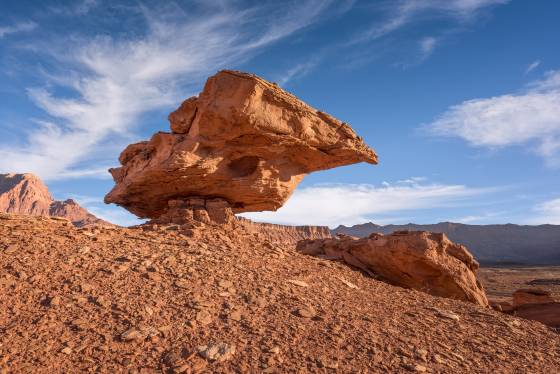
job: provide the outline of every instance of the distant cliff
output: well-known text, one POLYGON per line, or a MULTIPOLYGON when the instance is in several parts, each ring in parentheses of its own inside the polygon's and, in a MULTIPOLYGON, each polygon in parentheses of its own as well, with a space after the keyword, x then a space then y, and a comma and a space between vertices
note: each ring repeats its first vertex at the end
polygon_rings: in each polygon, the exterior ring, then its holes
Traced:
POLYGON ((80 227, 92 224, 98 224, 109 225, 111 224, 96 217, 70 198, 64 201, 57 201, 53 199, 47 187, 37 176, 28 173, 24 174, 15 174, 0 174, 0 212, 26 215, 45 216, 52 216, 66 218, 76 226, 80 227))
POLYGON ((466 245, 482 265, 499 264, 560 264, 560 225, 544 225, 534 226, 507 224, 497 225, 471 225, 448 222, 421 225, 420 224, 390 225, 381 226, 372 223, 368 223, 347 227, 342 225, 333 230, 333 234, 340 233, 360 237, 366 236, 373 232, 387 234, 400 230, 425 231, 444 233, 453 241, 466 245))
POLYGON ((272 242, 279 242, 295 244, 299 241, 307 239, 322 239, 331 238, 332 236, 331 232, 327 226, 292 226, 255 222, 242 217, 236 217, 248 229, 263 238, 272 242))

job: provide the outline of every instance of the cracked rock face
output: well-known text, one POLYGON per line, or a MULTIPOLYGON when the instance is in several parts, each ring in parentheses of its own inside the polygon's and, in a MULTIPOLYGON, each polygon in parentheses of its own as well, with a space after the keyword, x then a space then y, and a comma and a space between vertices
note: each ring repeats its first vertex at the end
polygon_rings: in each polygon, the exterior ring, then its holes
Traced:
POLYGON ((437 296, 472 302, 484 306, 488 305, 485 292, 476 275, 479 264, 464 246, 451 242, 444 234, 421 231, 399 231, 386 236, 379 234, 372 234, 368 237, 359 239, 343 235, 338 238, 311 240, 305 240, 298 243, 297 248, 300 252, 310 255, 337 259, 341 259, 350 265, 357 267, 369 273, 374 273, 393 284, 422 291, 437 296))
POLYGON ((130 145, 120 155, 121 168, 109 169, 117 185, 105 198, 105 202, 119 204, 141 218, 175 217, 175 209, 185 205, 177 202, 196 198, 206 200, 220 199, 228 203, 232 213, 253 211, 276 210, 282 206, 305 175, 312 172, 360 162, 377 163, 377 156, 348 125, 323 112, 316 110, 274 84, 253 75, 232 71, 222 71, 209 78, 200 96, 187 99, 176 111, 169 115, 172 133, 157 132, 150 140, 130 145))

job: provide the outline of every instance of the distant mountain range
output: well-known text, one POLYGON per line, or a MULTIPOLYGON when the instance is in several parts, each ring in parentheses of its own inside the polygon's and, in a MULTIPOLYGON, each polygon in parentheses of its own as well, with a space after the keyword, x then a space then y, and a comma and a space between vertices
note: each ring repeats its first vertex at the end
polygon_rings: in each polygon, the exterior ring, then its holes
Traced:
POLYGON ((533 226, 509 224, 485 225, 472 225, 448 222, 443 222, 435 224, 424 224, 387 225, 382 226, 371 223, 367 223, 348 227, 342 225, 333 230, 333 234, 341 233, 358 237, 365 237, 372 233, 388 234, 397 231, 405 230, 416 231, 427 231, 444 233, 453 241, 465 245, 473 254, 482 265, 507 265, 511 264, 544 265, 560 265, 560 225, 543 225, 533 226))
POLYGON ((94 224, 99 225, 110 225, 112 224, 98 218, 82 207, 72 199, 68 199, 64 201, 57 201, 53 199, 47 187, 37 176, 28 173, 24 174, 0 174, 0 212, 16 214, 42 216, 52 216, 65 218, 72 222, 75 226, 80 227, 94 224))

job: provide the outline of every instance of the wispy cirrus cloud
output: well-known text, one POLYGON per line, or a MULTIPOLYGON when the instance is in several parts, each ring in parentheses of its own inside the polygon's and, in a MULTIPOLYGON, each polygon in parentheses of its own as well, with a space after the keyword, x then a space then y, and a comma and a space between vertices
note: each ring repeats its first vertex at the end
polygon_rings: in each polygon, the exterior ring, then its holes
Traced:
POLYGON ((525 73, 527 74, 529 73, 538 67, 541 63, 541 61, 540 60, 536 60, 527 66, 525 73))
MULTIPOLYGON (((135 7, 136 16, 143 25, 143 29, 128 33, 87 35, 74 35, 62 45, 51 39, 44 53, 58 66, 57 70, 47 72, 48 85, 28 89, 29 98, 46 113, 44 118, 34 119, 35 126, 28 129, 26 143, 14 145, 9 143, 0 144, 0 171, 23 170, 36 173, 45 179, 78 176, 93 175, 91 164, 108 164, 117 157, 118 152, 106 152, 108 143, 123 145, 129 142, 136 123, 143 114, 172 105, 201 88, 205 76, 219 69, 238 64, 256 54, 263 48, 317 21, 320 14, 331 5, 330 1, 308 0, 301 2, 277 3, 271 2, 248 8, 237 8, 229 3, 207 4, 201 2, 196 13, 186 11, 176 4, 161 6, 156 10, 145 5, 135 7), (82 164, 90 164, 85 171, 80 169, 82 164), (61 96, 60 91, 71 93, 61 96)), ((132 9, 126 9, 128 17, 132 9)), ((84 2, 89 6, 95 2, 84 2)))
POLYGON ((21 33, 22 32, 28 32, 34 30, 37 26, 38 25, 34 22, 30 21, 24 21, 26 22, 21 22, 11 25, 4 26, 0 26, 0 38, 1 38, 5 37, 11 34, 21 33))
POLYGON ((246 213, 242 216, 258 221, 297 225, 326 225, 332 227, 342 224, 349 225, 371 221, 382 223, 399 223, 408 214, 422 210, 458 206, 483 195, 495 192, 497 188, 474 188, 462 185, 451 185, 436 183, 430 183, 424 179, 412 178, 395 183, 384 183, 380 186, 365 184, 356 185, 352 184, 319 185, 297 189, 285 205, 276 212, 246 213))
POLYGON ((471 21, 485 9, 493 6, 507 4, 511 0, 424 0, 420 1, 414 0, 398 0, 384 3, 383 7, 387 14, 383 21, 375 24, 368 30, 362 34, 358 41, 364 41, 381 38, 382 37, 415 22, 428 18, 451 18, 463 23, 471 21))
POLYGON ((560 71, 549 71, 543 79, 532 82, 521 93, 486 98, 472 99, 451 107, 425 128, 434 136, 457 137, 476 147, 497 148, 520 145, 529 147, 540 156, 551 166, 560 166, 560 71))

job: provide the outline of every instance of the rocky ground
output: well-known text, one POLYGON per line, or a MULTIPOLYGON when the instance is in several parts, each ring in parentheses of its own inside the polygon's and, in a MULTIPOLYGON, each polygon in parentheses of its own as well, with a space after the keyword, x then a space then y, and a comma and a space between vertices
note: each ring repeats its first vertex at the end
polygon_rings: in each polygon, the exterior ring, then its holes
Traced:
POLYGON ((218 373, 374 373, 378 372, 507 373, 552 373, 560 370, 560 335, 540 323, 524 320, 471 304, 432 296, 382 283, 340 263, 298 254, 291 246, 268 242, 257 235, 243 232, 225 233, 210 229, 195 237, 184 236, 173 226, 148 229, 92 228, 77 229, 63 219, 0 215, 0 373, 100 372, 105 373, 199 372, 218 373))

